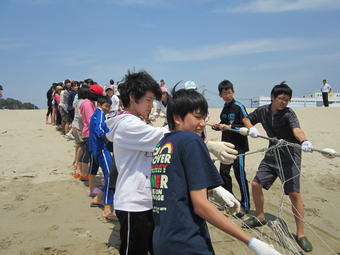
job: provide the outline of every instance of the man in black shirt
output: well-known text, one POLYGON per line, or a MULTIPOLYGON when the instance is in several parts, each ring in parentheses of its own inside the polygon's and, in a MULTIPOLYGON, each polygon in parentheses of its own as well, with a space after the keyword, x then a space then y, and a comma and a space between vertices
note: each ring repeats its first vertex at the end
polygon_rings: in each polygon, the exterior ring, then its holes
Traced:
MULTIPOLYGON (((246 109, 242 104, 234 99, 234 90, 233 85, 229 80, 224 80, 218 86, 220 97, 224 100, 225 104, 220 115, 221 122, 212 126, 213 130, 223 130, 222 135, 222 141, 229 142, 235 145, 235 149, 241 154, 249 151, 247 136, 242 136, 241 134, 226 130, 226 126, 234 129, 238 129, 244 126, 242 119, 248 116, 246 109)), ((241 202, 241 211, 235 216, 243 217, 245 213, 248 213, 250 208, 249 199, 249 193, 248 182, 246 178, 245 165, 245 157, 240 154, 233 164, 229 165, 221 163, 220 168, 220 173, 224 183, 223 187, 227 190, 232 193, 232 180, 230 174, 231 167, 233 166, 235 176, 239 185, 242 199, 241 202)))
MULTIPOLYGON (((264 158, 261 162, 255 177, 252 183, 252 191, 256 212, 256 218, 250 218, 245 221, 245 225, 249 227, 258 227, 266 224, 264 209, 264 196, 261 188, 269 189, 278 176, 282 181, 285 194, 290 198, 297 228, 296 236, 296 240, 299 245, 304 251, 308 252, 312 251, 312 245, 304 234, 304 208, 300 188, 301 149, 299 147, 283 146, 275 150, 271 150, 267 151, 264 158), (277 162, 278 158, 282 162, 277 162)), ((259 133, 254 125, 260 122, 269 137, 275 137, 293 143, 301 144, 302 151, 313 151, 312 143, 308 141, 303 131, 300 127, 297 117, 293 110, 287 106, 292 96, 292 91, 290 87, 283 82, 272 89, 271 94, 271 104, 262 106, 258 108, 247 116, 243 121, 246 127, 249 128, 249 135, 254 138, 258 137, 259 133)), ((269 146, 274 145, 270 142, 269 146)))

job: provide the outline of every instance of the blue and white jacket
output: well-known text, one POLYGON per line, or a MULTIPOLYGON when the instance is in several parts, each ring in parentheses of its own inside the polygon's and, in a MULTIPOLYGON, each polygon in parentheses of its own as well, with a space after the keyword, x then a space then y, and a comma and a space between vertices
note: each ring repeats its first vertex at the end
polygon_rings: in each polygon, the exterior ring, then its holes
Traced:
POLYGON ((103 150, 107 150, 106 145, 106 138, 105 134, 109 132, 109 130, 105 122, 106 118, 104 113, 102 109, 98 108, 97 108, 93 114, 90 120, 90 130, 89 137, 87 141, 88 145, 88 149, 94 156, 101 152, 103 150))

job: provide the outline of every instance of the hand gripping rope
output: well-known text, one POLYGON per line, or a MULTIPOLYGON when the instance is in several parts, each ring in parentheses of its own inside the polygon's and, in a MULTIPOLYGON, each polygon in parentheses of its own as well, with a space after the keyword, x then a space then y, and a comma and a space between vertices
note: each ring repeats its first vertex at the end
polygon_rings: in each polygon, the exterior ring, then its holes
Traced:
MULTIPOLYGON (((327 158, 332 159, 330 158, 340 157, 340 155, 336 153, 337 152, 333 149, 329 148, 321 149, 313 148, 312 151, 315 151, 320 153, 327 158)), ((279 144, 288 145, 296 147, 301 148, 301 145, 293 143, 288 142, 282 139, 278 139, 274 137, 273 138, 260 135, 257 136, 260 138, 265 139, 270 141, 275 144, 279 144)), ((244 127, 243 127, 239 129, 233 129, 229 127, 227 127, 224 129, 233 132, 238 133, 244 136, 247 136, 249 132, 248 128, 244 127)))

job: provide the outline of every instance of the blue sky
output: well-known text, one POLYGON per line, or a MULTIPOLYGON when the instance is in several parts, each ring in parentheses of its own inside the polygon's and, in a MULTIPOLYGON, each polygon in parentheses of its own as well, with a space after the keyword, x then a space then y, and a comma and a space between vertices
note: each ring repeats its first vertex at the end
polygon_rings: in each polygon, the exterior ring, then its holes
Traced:
POLYGON ((168 88, 180 80, 194 80, 201 90, 206 89, 210 107, 224 105, 218 96, 217 85, 222 79, 228 79, 234 83, 237 98, 249 98, 269 94, 272 86, 284 80, 293 88, 295 96, 300 96, 320 89, 322 79, 327 79, 335 91, 340 91, 340 0, 160 0, 0 0, 0 84, 5 88, 5 96, 31 102, 45 109, 46 102, 46 92, 51 84, 65 79, 82 80, 89 77, 102 84, 108 83, 109 79, 121 80, 128 69, 145 69, 157 80, 164 79, 168 88))

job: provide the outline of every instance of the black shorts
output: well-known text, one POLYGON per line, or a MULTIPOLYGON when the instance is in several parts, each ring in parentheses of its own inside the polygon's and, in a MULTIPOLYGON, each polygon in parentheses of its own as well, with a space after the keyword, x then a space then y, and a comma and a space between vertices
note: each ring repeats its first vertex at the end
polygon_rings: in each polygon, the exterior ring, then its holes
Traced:
POLYGON ((279 177, 284 186, 284 191, 286 195, 292 192, 300 192, 300 180, 301 158, 301 149, 297 148, 289 147, 289 149, 286 147, 282 147, 277 150, 273 150, 266 152, 264 159, 261 162, 254 178, 255 182, 259 183, 267 190, 269 189, 276 179, 278 177, 279 177))
POLYGON ((147 255, 148 253, 153 254, 152 245, 152 237, 154 225, 153 219, 153 215, 152 210, 145 211, 141 212, 129 212, 125 211, 115 210, 115 212, 119 220, 120 224, 120 240, 121 238, 120 254, 139 255, 147 255))
POLYGON ((80 157, 79 162, 84 163, 89 163, 90 159, 90 154, 88 150, 87 142, 87 138, 83 138, 83 142, 80 143, 80 145, 82 149, 82 153, 80 157))

